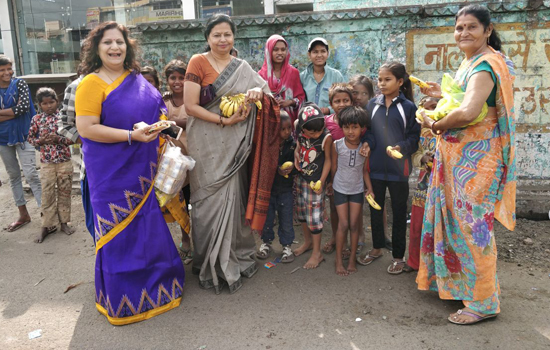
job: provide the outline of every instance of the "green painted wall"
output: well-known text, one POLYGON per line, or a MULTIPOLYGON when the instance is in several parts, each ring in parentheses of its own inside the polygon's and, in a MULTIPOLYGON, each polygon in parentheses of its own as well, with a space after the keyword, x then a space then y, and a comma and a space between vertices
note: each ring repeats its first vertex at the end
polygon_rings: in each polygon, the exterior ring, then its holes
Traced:
MULTIPOLYGON (((456 69, 461 57, 454 46, 452 31, 454 16, 460 7, 457 3, 425 6, 411 6, 363 9, 348 11, 331 11, 275 16, 235 17, 238 26, 235 46, 240 50, 240 57, 246 59, 256 70, 262 66, 265 41, 271 34, 281 34, 288 40, 290 47, 291 63, 301 70, 307 66, 307 43, 316 36, 323 36, 330 42, 331 51, 328 64, 340 70, 348 78, 358 73, 375 78, 379 65, 388 60, 397 60, 407 64, 411 73, 430 80, 439 79, 445 71, 451 73, 456 69)), ((515 100, 518 123, 518 174, 525 184, 550 184, 550 25, 550 1, 538 2, 489 3, 495 22, 502 31, 505 44, 504 51, 511 56, 518 68, 515 100)), ((178 58, 188 61, 193 54, 202 52, 205 45, 203 33, 204 20, 154 24, 145 24, 134 28, 134 34, 140 40, 145 62, 160 70, 171 58, 178 58)), ((338 1, 316 1, 317 6, 337 7, 338 1)), ((346 1, 346 3, 361 3, 358 1, 346 1)))

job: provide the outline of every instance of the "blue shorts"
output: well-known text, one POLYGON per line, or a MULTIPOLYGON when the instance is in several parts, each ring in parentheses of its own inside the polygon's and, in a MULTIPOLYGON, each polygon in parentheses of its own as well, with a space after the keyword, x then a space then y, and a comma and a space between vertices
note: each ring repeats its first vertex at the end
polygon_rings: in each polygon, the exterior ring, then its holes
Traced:
POLYGON ((335 206, 340 206, 338 205, 346 204, 351 202, 356 203, 363 204, 364 202, 363 192, 349 195, 341 193, 335 190, 334 191, 334 202, 335 206))

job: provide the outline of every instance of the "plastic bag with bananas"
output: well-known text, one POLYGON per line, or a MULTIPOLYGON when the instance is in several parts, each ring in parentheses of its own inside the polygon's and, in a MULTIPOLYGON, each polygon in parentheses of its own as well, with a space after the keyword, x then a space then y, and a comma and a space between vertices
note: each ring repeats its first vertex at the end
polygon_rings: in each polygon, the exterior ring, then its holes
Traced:
MULTIPOLYGON (((465 93, 452 77, 447 73, 445 73, 442 79, 441 88, 442 97, 433 111, 426 110, 420 107, 416 113, 416 118, 417 122, 422 123, 423 118, 421 113, 422 111, 429 117, 437 121, 443 118, 456 109, 460 107, 464 99, 465 93)), ((473 125, 478 123, 484 119, 488 112, 488 106, 485 102, 480 113, 475 120, 467 125, 473 125)), ((410 82, 413 82, 412 78, 410 82)))
MULTIPOLYGON (((240 108, 241 104, 246 111, 247 106, 246 99, 246 95, 242 93, 236 95, 230 96, 224 96, 221 98, 220 109, 224 117, 228 118, 232 116, 240 108)), ((261 101, 256 101, 255 104, 260 111, 262 107, 261 101)))

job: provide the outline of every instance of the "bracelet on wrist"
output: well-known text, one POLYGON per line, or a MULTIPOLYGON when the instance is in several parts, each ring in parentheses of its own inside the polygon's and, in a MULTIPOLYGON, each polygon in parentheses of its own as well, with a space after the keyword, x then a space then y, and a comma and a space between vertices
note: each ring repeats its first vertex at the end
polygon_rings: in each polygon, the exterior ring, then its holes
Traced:
POLYGON ((431 126, 431 130, 433 134, 438 135, 442 134, 443 131, 441 130, 435 130, 434 127, 437 122, 438 121, 434 121, 431 126))
POLYGON ((131 145, 132 143, 132 130, 129 130, 128 133, 128 144, 131 145))

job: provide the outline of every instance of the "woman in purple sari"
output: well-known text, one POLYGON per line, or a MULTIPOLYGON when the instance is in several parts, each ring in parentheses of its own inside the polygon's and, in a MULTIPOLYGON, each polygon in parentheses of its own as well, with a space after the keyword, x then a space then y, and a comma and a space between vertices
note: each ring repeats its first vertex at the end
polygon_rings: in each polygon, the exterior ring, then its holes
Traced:
POLYGON ((95 226, 96 253, 95 284, 96 288, 96 307, 113 325, 124 325, 148 319, 178 306, 181 301, 184 282, 183 266, 155 196, 153 185, 155 177, 159 143, 158 132, 149 134, 143 129, 132 131, 133 125, 139 122, 151 124, 159 120, 160 109, 165 107, 160 93, 139 74, 139 66, 135 60, 136 44, 128 35, 128 30, 115 22, 105 22, 94 29, 87 38, 83 47, 83 73, 87 75, 79 85, 76 94, 76 125, 82 139, 95 226))

